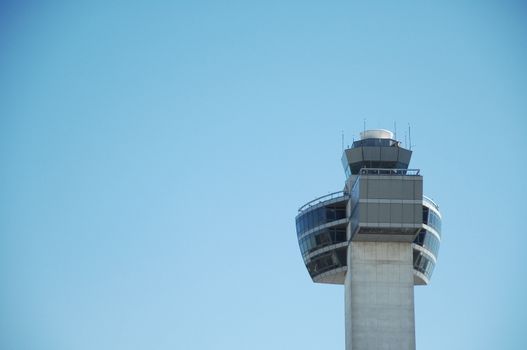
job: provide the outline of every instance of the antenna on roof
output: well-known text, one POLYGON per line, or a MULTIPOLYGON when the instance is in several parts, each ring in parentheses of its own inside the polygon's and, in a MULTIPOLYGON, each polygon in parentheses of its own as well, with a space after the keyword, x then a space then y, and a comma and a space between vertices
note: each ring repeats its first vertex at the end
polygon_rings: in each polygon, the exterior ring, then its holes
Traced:
POLYGON ((344 130, 341 130, 342 134, 340 135, 342 136, 341 140, 342 144, 341 142, 342 146, 342 151, 344 151, 344 130))
POLYGON ((409 143, 409 147, 410 151, 412 149, 411 134, 411 130, 410 123, 408 123, 408 133, 409 143))
POLYGON ((366 118, 364 118, 363 121, 363 132, 367 131, 366 130, 366 118))
POLYGON ((404 147, 407 148, 408 148, 407 145, 407 133, 405 130, 404 137, 404 147))
POLYGON ((394 139, 397 140, 397 132, 396 121, 394 121, 394 139))

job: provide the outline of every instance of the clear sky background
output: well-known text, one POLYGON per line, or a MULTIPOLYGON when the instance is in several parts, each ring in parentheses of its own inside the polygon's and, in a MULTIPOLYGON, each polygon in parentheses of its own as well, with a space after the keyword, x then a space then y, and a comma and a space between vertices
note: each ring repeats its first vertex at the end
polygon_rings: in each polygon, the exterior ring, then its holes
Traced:
POLYGON ((417 346, 421 350, 468 349, 525 349, 527 301, 526 243, 527 119, 527 4, 523 1, 228 1, 2 1, 0 10, 0 350, 221 349, 344 349, 344 287, 313 284, 301 260, 293 221, 299 206, 314 198, 343 188, 345 177, 340 163, 342 130, 349 145, 363 128, 392 128, 397 121, 397 135, 402 141, 410 123, 414 154, 411 167, 422 169, 426 194, 438 201, 443 215, 443 240, 431 286, 415 288, 417 346))

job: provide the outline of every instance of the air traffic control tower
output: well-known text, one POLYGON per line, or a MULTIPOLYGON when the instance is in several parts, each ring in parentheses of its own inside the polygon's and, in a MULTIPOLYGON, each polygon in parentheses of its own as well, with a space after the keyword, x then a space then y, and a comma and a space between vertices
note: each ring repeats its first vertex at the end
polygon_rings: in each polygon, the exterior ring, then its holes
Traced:
POLYGON ((436 262, 441 236, 441 216, 437 204, 423 195, 423 178, 417 169, 408 169, 412 151, 401 146, 389 130, 368 130, 361 133, 361 139, 354 142, 352 147, 344 150, 342 160, 346 176, 344 190, 320 197, 302 206, 296 218, 297 237, 304 262, 313 281, 317 283, 344 284, 345 288, 345 320, 346 350, 415 350, 414 285, 428 285, 436 262))

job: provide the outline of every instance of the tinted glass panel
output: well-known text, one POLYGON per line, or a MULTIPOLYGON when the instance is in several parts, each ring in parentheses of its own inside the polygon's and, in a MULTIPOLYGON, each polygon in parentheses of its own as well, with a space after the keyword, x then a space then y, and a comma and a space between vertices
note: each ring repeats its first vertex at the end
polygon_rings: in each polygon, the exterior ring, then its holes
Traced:
POLYGON ((331 228, 316 232, 309 235, 303 238, 299 241, 299 245, 303 256, 326 246, 347 241, 346 240, 346 227, 341 227, 337 228, 331 228))
POLYGON ((346 218, 346 212, 345 203, 341 203, 343 204, 339 206, 334 205, 326 207, 322 207, 312 210, 308 211, 296 219, 297 233, 299 236, 305 232, 321 225, 338 220, 346 218))
POLYGON ((440 242, 435 235, 428 231, 424 229, 422 229, 414 241, 414 243, 419 245, 429 250, 437 259, 440 243, 440 242))
POLYGON ((430 279, 434 269, 435 265, 432 260, 431 260, 425 255, 421 253, 416 253, 414 250, 414 269, 422 273, 429 279, 430 279))
POLYGON ((441 232, 441 221, 440 217, 434 212, 435 211, 429 210, 428 221, 428 225, 432 227, 440 234, 441 232))
POLYGON ((341 248, 319 255, 313 258, 307 265, 308 270, 311 276, 314 277, 320 274, 331 270, 339 267, 346 266, 347 247, 341 247, 341 248))
POLYGON ((428 220, 429 208, 425 206, 423 206, 423 219, 422 219, 424 224, 428 224, 428 220))

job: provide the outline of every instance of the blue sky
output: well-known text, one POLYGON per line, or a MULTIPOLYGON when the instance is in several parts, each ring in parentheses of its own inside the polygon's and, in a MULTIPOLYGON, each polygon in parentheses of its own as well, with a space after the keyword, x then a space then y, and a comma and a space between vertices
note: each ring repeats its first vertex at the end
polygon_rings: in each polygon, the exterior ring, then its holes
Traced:
POLYGON ((0 345, 2 349, 60 350, 117 349, 344 349, 343 287, 313 284, 304 268, 296 240, 294 217, 299 206, 317 196, 342 189, 345 177, 340 163, 342 130, 349 145, 363 127, 392 129, 395 121, 400 140, 410 123, 414 154, 411 167, 420 168, 425 180, 425 193, 438 202, 443 214, 443 239, 431 286, 415 288, 417 349, 526 349, 524 325, 526 311, 525 230, 520 219, 525 215, 527 106, 527 7, 523 1, 222 1, 78 1, 5 1, 0 2, 0 345))

